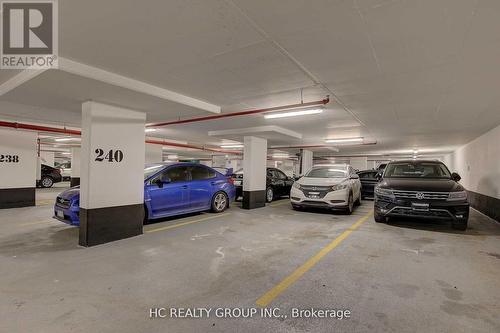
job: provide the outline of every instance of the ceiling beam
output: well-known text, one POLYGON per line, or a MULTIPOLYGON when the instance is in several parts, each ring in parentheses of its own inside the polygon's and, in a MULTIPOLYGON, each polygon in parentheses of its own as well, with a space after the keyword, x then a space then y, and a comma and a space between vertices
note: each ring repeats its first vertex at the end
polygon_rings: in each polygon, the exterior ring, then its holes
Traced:
POLYGON ((172 91, 162 88, 134 79, 111 72, 95 67, 64 58, 60 57, 59 60, 59 69, 69 73, 96 80, 109 84, 156 97, 207 111, 214 113, 221 113, 221 107, 217 105, 213 104, 197 99, 172 91))

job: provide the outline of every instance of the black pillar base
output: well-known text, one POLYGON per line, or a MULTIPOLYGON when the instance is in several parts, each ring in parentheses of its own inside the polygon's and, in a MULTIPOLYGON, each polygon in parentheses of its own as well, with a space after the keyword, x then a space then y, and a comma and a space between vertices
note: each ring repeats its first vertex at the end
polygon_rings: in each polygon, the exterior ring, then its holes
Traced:
POLYGON ((468 199, 470 206, 495 220, 500 222, 500 199, 475 192, 471 191, 467 191, 468 199))
POLYGON ((80 208, 79 245, 88 247, 101 244, 142 234, 143 230, 144 212, 144 204, 131 205, 91 209, 80 208))
POLYGON ((80 184, 80 177, 71 177, 70 180, 70 187, 79 186, 80 184))
POLYGON ((256 208, 265 207, 266 199, 266 192, 265 190, 262 190, 258 191, 243 191, 242 208, 245 209, 252 209, 256 208))
POLYGON ((0 209, 7 208, 15 208, 22 207, 35 206, 36 202, 35 201, 35 187, 31 187, 29 188, 18 188, 0 189, 0 209))

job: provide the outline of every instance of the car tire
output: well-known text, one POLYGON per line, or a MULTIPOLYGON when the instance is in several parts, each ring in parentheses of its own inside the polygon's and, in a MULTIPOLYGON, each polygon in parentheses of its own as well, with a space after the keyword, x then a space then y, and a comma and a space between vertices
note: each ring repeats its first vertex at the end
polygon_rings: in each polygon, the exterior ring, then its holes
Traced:
POLYGON ((272 187, 268 187, 266 190, 266 202, 268 202, 268 203, 273 201, 274 199, 274 192, 272 187))
POLYGON ((354 203, 353 194, 351 191, 349 194, 348 200, 348 204, 346 210, 345 209, 346 214, 351 215, 353 213, 354 207, 354 203))
POLYGON ((361 193, 360 195, 357 199, 354 204, 356 205, 354 206, 360 206, 361 204, 361 193))
POLYGON ((215 213, 220 213, 226 210, 226 209, 229 205, 229 200, 227 194, 224 192, 216 192, 212 199, 211 206, 211 211, 215 213))
POLYGON ((143 224, 147 224, 149 219, 148 209, 147 208, 145 204, 144 206, 144 217, 143 224))
POLYGON ((48 176, 45 176, 41 178, 40 182, 40 186, 43 188, 49 188, 53 186, 54 182, 52 178, 48 176))
POLYGON ((465 231, 467 229, 468 225, 468 221, 466 220, 467 221, 462 221, 452 222, 452 228, 456 230, 465 231))
POLYGON ((378 212, 374 212, 374 218, 375 222, 379 223, 383 223, 386 222, 386 217, 382 215, 377 213, 378 212))

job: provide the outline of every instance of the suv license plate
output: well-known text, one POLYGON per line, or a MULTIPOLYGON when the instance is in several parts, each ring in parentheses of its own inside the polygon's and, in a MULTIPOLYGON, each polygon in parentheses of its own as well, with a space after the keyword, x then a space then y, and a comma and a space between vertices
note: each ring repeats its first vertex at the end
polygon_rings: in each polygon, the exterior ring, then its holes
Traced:
POLYGON ((429 211, 429 204, 427 203, 412 203, 412 210, 419 211, 429 211))

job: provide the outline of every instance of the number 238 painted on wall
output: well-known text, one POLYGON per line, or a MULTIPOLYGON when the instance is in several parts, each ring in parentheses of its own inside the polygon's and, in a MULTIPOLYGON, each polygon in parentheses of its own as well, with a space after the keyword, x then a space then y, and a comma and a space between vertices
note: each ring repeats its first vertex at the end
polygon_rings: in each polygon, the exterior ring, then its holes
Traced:
POLYGON ((100 162, 102 162, 106 160, 109 162, 122 162, 124 155, 122 151, 120 150, 114 150, 112 149, 106 152, 102 149, 98 148, 99 149, 95 149, 95 155, 96 153, 95 161, 100 162))
POLYGON ((0 163, 19 163, 19 156, 17 155, 6 155, 0 154, 0 163))

